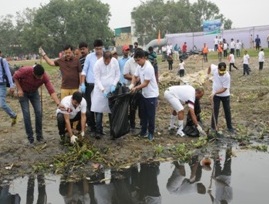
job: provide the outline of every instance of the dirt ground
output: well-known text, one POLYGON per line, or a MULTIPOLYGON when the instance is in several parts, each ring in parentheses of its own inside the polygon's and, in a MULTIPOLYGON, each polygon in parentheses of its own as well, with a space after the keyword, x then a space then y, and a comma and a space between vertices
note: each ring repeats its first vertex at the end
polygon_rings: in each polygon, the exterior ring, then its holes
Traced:
MULTIPOLYGON (((10 126, 10 119, 2 110, 0 121, 0 175, 1 179, 10 179, 40 170, 50 173, 58 173, 55 167, 55 156, 62 157, 76 147, 72 147, 64 146, 59 143, 60 139, 58 133, 55 114, 56 108, 55 104, 50 98, 45 88, 42 88, 43 108, 43 128, 44 136, 47 141, 47 144, 36 144, 34 149, 26 146, 27 140, 18 98, 9 96, 7 98, 7 102, 18 114, 18 123, 13 127, 10 126), (39 168, 42 163, 44 168, 39 168)), ((156 159, 156 152, 159 146, 163 149, 168 148, 176 144, 187 143, 197 139, 185 137, 181 138, 169 133, 167 129, 169 122, 170 108, 167 102, 163 98, 163 92, 165 88, 180 81, 176 75, 179 61, 175 60, 172 72, 168 72, 168 62, 163 62, 159 63, 159 74, 168 76, 172 79, 160 82, 160 93, 159 102, 156 119, 156 132, 154 140, 151 142, 146 139, 128 135, 116 140, 110 140, 108 135, 104 136, 101 140, 96 140, 87 133, 86 136, 87 140, 98 153, 99 157, 96 157, 84 164, 83 169, 75 165, 69 165, 62 164, 69 173, 72 173, 74 169, 79 170, 95 171, 99 166, 92 163, 99 163, 108 166, 113 166, 124 167, 140 161, 156 159)), ((251 59, 251 72, 249 76, 242 76, 243 71, 241 59, 236 59, 236 64, 240 70, 233 69, 231 73, 232 82, 231 89, 231 108, 233 125, 237 132, 232 139, 241 142, 248 142, 252 140, 260 142, 264 144, 268 144, 269 116, 269 67, 266 62, 263 71, 258 71, 258 57, 251 59)), ((203 127, 207 130, 210 126, 211 105, 209 100, 209 96, 211 91, 211 82, 206 81, 203 85, 206 91, 204 96, 201 101, 203 127)), ((200 56, 192 56, 184 62, 187 74, 191 74, 203 70, 205 71, 211 63, 217 63, 217 60, 212 60, 207 63, 202 63, 200 56)), ((59 90, 60 82, 58 71, 56 69, 51 75, 51 79, 56 89, 59 90)), ((219 128, 226 134, 225 130, 226 128, 222 107, 219 118, 219 128)), ((161 158, 168 158, 173 156, 171 152, 167 151, 162 151, 161 158)), ((106 117, 104 121, 105 130, 108 134, 108 123, 106 117)), ((32 124, 34 128, 34 117, 32 114, 32 124)), ((197 78, 198 81, 204 75, 197 78)))

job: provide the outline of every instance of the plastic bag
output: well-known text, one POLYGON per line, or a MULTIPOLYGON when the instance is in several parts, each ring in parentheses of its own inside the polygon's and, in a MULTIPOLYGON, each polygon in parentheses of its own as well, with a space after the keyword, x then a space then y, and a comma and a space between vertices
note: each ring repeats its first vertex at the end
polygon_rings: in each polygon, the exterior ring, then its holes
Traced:
MULTIPOLYGON (((128 113, 129 103, 131 95, 130 93, 123 93, 121 94, 113 94, 113 95, 109 97, 109 106, 111 111, 110 126, 110 132, 113 137, 114 138, 118 138, 130 132, 130 125, 128 117, 128 113)), ((120 92, 126 92, 124 91, 120 90, 122 91, 120 92)))

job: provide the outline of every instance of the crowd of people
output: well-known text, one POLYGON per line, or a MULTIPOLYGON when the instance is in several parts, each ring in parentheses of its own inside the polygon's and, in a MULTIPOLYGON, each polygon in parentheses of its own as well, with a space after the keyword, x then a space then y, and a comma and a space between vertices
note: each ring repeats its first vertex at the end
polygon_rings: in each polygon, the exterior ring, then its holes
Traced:
MULTIPOLYGON (((17 115, 7 104, 5 100, 6 92, 6 82, 10 82, 10 91, 14 92, 16 87, 22 112, 27 137, 30 145, 34 145, 35 139, 30 117, 29 104, 33 105, 35 116, 35 132, 37 142, 45 142, 42 130, 42 109, 38 89, 43 83, 57 107, 57 124, 61 140, 74 144, 80 136, 90 135, 100 140, 106 134, 103 127, 103 114, 108 114, 109 121, 111 121, 111 111, 109 105, 109 96, 115 92, 118 85, 128 88, 131 94, 130 105, 128 112, 128 116, 131 134, 147 138, 150 140, 154 140, 156 110, 159 96, 157 55, 151 46, 146 52, 135 43, 132 53, 128 45, 122 46, 122 57, 118 57, 116 52, 105 50, 102 40, 98 39, 93 42, 93 51, 89 53, 89 45, 82 41, 75 50, 71 45, 66 45, 63 50, 63 56, 54 60, 50 59, 44 50, 40 47, 38 52, 48 65, 59 68, 61 76, 60 99, 58 96, 43 66, 38 64, 21 68, 12 76, 8 68, 6 59, 1 57, 0 81, 1 99, 1 108, 12 118, 12 125, 16 125, 17 115)), ((190 119, 200 135, 206 135, 195 111, 195 104, 205 94, 202 87, 195 88, 189 85, 167 87, 163 96, 170 105, 172 110, 170 119, 169 130, 177 129, 176 134, 184 138, 184 106, 188 105, 190 119)), ((232 125, 230 109, 230 75, 223 61, 217 65, 211 65, 208 69, 208 74, 213 74, 213 84, 211 96, 213 107, 211 126, 213 130, 218 130, 218 114, 221 101, 223 105, 228 132, 235 133, 232 125)), ((226 40, 216 36, 215 43, 216 52, 221 48, 228 59, 230 73, 232 67, 239 69, 235 64, 235 52, 236 57, 240 56, 241 45, 238 39, 236 43, 232 38, 229 46, 226 40), (228 56, 228 46, 230 50, 228 56)), ((243 58, 244 75, 249 73, 249 56, 245 50, 243 58)), ((259 50, 259 69, 263 70, 264 55, 263 48, 259 50)), ((185 62, 181 58, 178 73, 182 78, 185 73, 185 62)), ((208 46, 204 44, 202 51, 204 61, 207 62, 208 46)), ((167 58, 169 69, 172 69, 173 57, 170 53, 167 58)), ((182 47, 183 52, 187 52, 187 45, 185 41, 182 47)), ((222 59, 222 55, 218 58, 222 59)))

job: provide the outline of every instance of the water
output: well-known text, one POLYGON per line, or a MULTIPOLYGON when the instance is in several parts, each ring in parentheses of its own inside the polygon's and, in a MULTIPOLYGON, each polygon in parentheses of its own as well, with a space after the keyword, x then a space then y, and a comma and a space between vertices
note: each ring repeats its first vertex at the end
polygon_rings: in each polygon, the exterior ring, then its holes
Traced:
POLYGON ((18 178, 10 182, 8 187, 2 185, 0 196, 0 204, 13 203, 29 204, 33 203, 44 204, 84 203, 107 204, 130 204, 134 203, 153 204, 202 204, 221 203, 216 200, 221 197, 229 201, 225 203, 242 204, 269 204, 268 186, 269 182, 269 153, 251 151, 235 150, 235 155, 233 155, 226 160, 226 149, 222 149, 214 154, 210 158, 215 158, 208 169, 202 167, 200 161, 202 157, 194 157, 192 163, 188 164, 181 164, 177 162, 172 162, 145 164, 139 164, 132 168, 124 171, 116 172, 111 172, 106 169, 104 174, 96 175, 79 182, 63 182, 60 176, 53 175, 37 176, 26 176, 22 178, 18 178), (218 170, 222 170, 223 175, 219 176, 215 179, 211 178, 212 175, 217 174, 218 170), (20 200, 20 202, 7 202, 6 196, 14 199, 20 200), (78 200, 84 200, 84 202, 79 202, 78 200), (200 189, 198 194, 197 186, 200 189), (185 177, 183 175, 185 168, 185 177), (95 202, 92 201, 95 197, 95 202))

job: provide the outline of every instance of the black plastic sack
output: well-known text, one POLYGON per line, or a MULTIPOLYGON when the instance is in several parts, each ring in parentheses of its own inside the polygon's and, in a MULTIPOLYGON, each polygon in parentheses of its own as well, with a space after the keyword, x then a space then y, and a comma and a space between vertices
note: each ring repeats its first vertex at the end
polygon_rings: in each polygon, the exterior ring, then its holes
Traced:
POLYGON ((123 89, 120 94, 115 93, 109 97, 109 106, 111 111, 110 126, 110 133, 113 137, 114 138, 118 138, 130 132, 130 124, 128 118, 128 111, 131 94, 127 92, 123 89))
MULTIPOLYGON (((187 136, 194 137, 199 137, 199 132, 195 125, 194 125, 192 120, 191 117, 190 113, 188 112, 186 124, 184 128, 183 127, 183 131, 187 136)), ((197 118, 198 122, 200 121, 200 112, 201 114, 200 102, 197 98, 194 105, 194 111, 197 118)))

